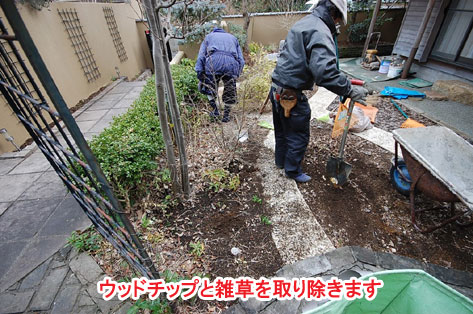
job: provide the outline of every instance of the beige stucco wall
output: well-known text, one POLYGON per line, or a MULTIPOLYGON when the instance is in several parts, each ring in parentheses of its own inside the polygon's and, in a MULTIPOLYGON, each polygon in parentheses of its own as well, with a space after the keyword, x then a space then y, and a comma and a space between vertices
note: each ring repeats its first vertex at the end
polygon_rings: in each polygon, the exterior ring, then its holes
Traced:
MULTIPOLYGON (((277 48, 280 41, 286 38, 288 32, 294 23, 308 14, 307 12, 299 13, 288 13, 255 15, 250 18, 250 23, 248 31, 248 38, 249 42, 256 42, 265 45, 275 45, 277 48)), ((394 9, 386 11, 381 9, 380 16, 383 15, 387 18, 392 17, 392 21, 384 24, 381 29, 381 41, 393 43, 397 36, 405 10, 403 9, 394 9)), ((185 52, 186 57, 193 58, 197 56, 199 44, 179 46, 179 49, 185 52)), ((227 24, 234 24, 243 26, 244 21, 243 17, 225 17, 224 20, 227 24)), ((348 33, 348 25, 341 28, 341 33, 338 39, 340 43, 346 42, 348 33)), ((356 23, 360 22, 366 19, 367 14, 364 12, 359 12, 356 17, 356 23)), ((348 21, 351 20, 349 15, 348 21)))
MULTIPOLYGON (((131 4, 122 3, 118 4, 59 2, 52 3, 48 8, 40 11, 33 9, 27 5, 18 5, 19 11, 43 59, 68 106, 72 107, 110 83, 117 75, 116 67, 121 76, 126 76, 131 79, 137 76, 145 69, 149 67, 150 59, 146 43, 143 26, 135 21, 142 19, 136 1, 133 0, 131 4), (58 11, 64 9, 75 9, 101 75, 97 80, 89 82, 85 76, 58 11), (105 6, 112 7, 118 28, 128 59, 122 63, 118 57, 103 12, 105 6)), ((22 144, 28 136, 23 128, 14 116, 12 121, 11 111, 2 99, 0 106, 0 128, 6 128, 18 144, 22 144)), ((13 150, 11 144, 0 137, 0 153, 13 150)), ((2 12, 0 12, 2 19, 6 21, 2 12)))

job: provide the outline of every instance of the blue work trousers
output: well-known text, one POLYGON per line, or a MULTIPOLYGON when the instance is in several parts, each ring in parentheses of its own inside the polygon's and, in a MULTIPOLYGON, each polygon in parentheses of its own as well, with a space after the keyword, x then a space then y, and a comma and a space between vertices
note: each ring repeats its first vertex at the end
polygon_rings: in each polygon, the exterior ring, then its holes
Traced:
POLYGON ((277 166, 284 169, 288 177, 294 178, 302 173, 301 165, 310 137, 310 124, 311 110, 306 96, 302 93, 298 93, 298 101, 295 107, 291 110, 289 119, 284 116, 284 110, 275 97, 276 92, 273 86, 270 91, 270 98, 272 105, 273 120, 276 144, 275 147, 275 162, 277 166))

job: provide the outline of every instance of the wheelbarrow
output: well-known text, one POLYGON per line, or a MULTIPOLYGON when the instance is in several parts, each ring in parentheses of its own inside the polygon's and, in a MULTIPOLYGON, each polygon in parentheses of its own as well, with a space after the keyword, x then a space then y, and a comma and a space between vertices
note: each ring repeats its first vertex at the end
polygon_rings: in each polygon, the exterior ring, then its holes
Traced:
MULTIPOLYGON (((401 162, 398 155, 400 147, 409 176, 403 178, 410 181, 409 198, 412 223, 416 229, 423 233, 431 232, 450 223, 457 221, 459 223, 459 219, 473 213, 473 146, 449 129, 444 127, 436 126, 408 129, 398 129, 393 131, 395 146, 394 168, 401 170, 400 166, 401 162), (415 202, 415 197, 418 192, 433 200, 450 203, 450 216, 440 223, 427 227, 421 227, 417 224, 416 215, 427 210, 434 210, 439 208, 421 209, 416 209, 415 202), (464 203, 468 209, 462 212, 456 213, 454 204, 458 202, 464 203)), ((399 175, 403 176, 404 171, 399 171, 399 175)))

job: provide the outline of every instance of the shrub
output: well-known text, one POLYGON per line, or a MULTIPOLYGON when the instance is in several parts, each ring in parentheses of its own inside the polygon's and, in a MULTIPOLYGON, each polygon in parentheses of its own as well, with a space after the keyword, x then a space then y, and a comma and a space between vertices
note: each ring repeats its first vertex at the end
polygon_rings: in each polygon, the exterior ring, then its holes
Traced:
POLYGON ((189 103, 198 103, 205 100, 205 96, 198 91, 198 86, 199 80, 197 79, 197 75, 194 69, 195 67, 195 62, 194 60, 183 58, 180 64, 175 64, 171 66, 171 73, 173 78, 176 95, 178 103, 184 102, 189 103))
MULTIPOLYGON (((358 23, 353 24, 348 27, 348 38, 351 43, 359 43, 365 41, 367 37, 367 34, 371 20, 371 17, 358 23)), ((383 16, 378 17, 375 24, 374 31, 379 31, 384 24, 393 20, 393 18, 388 18, 383 16)))
POLYGON ((157 164, 155 159, 162 151, 164 147, 156 106, 155 82, 154 77, 149 79, 144 89, 139 97, 125 114, 114 118, 113 122, 100 134, 92 139, 89 144, 107 178, 122 196, 127 197, 130 190, 136 188, 146 173, 157 168, 157 164))
POLYGON ((228 23, 228 32, 232 34, 238 39, 240 47, 243 49, 243 48, 245 45, 247 40, 247 36, 242 26, 236 24, 230 23, 228 23))
MULTIPOLYGON (((271 75, 276 63, 266 58, 265 57, 266 52, 262 46, 250 44, 250 55, 252 63, 252 66, 245 66, 241 79, 241 83, 238 89, 238 108, 251 112, 259 109, 267 97, 271 83, 271 75)), ((271 107, 267 105, 267 109, 271 107)))

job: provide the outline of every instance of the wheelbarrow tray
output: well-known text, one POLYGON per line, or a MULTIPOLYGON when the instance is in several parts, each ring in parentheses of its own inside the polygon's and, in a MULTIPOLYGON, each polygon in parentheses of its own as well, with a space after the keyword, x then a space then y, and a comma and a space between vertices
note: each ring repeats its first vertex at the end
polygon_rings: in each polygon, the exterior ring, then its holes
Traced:
POLYGON ((371 277, 375 277, 379 280, 383 280, 384 285, 382 288, 378 288, 376 297, 370 301, 364 299, 346 300, 346 299, 330 301, 315 309, 304 313, 306 314, 329 314, 336 313, 351 314, 370 313, 396 314, 400 313, 407 314, 443 314, 448 313, 463 314, 472 313, 473 309, 473 302, 465 296, 454 290, 437 279, 421 270, 391 270, 370 274, 359 279, 366 281, 371 277))
POLYGON ((449 129, 441 126, 431 126, 426 128, 398 129, 393 131, 393 135, 396 142, 400 144, 402 149, 406 151, 419 163, 426 169, 471 210, 473 210, 473 146, 449 129))

